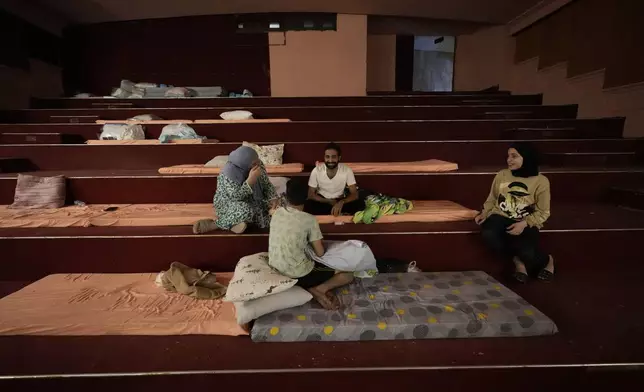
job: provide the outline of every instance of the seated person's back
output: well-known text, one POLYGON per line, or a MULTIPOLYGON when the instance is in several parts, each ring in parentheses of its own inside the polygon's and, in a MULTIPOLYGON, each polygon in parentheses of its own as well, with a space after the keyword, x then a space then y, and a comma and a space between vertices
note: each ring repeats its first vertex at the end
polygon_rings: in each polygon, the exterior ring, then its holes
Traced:
MULTIPOLYGON (((313 243, 323 238, 320 228, 315 216, 304 212, 299 208, 292 206, 281 206, 275 211, 270 224, 269 245, 269 261, 270 265, 284 275, 294 278, 302 277, 310 273, 314 267, 314 262, 307 254, 306 249, 313 243)), ((306 185, 299 187, 301 195, 294 196, 301 198, 300 202, 302 206, 306 198, 306 185)), ((296 188, 295 184, 289 183, 289 188, 296 188)))

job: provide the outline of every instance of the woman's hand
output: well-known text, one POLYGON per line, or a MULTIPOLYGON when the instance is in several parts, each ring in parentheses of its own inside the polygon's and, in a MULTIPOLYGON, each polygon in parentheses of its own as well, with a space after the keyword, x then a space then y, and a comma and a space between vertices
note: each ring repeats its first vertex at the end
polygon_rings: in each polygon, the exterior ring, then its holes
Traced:
POLYGON ((252 186, 253 185, 255 184, 260 176, 262 171, 261 166, 257 165, 252 168, 249 173, 247 180, 248 184, 252 186))
POLYGON ((483 213, 479 213, 474 219, 474 220, 477 225, 481 225, 486 219, 482 214, 483 213))
POLYGON ((516 236, 520 235, 524 231, 527 226, 527 222, 525 221, 521 221, 513 224, 509 226, 506 230, 508 234, 516 236))

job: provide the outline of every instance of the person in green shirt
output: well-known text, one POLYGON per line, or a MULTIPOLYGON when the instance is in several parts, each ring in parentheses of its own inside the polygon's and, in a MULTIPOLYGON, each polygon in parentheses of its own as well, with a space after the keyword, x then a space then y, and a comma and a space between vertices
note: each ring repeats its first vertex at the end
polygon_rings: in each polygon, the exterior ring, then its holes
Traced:
POLYGON ((314 261, 307 253, 307 248, 310 246, 317 257, 324 257, 325 249, 322 241, 323 237, 316 217, 303 211, 307 196, 307 184, 292 179, 287 183, 286 200, 286 205, 278 207, 274 212, 270 223, 269 240, 269 265, 285 276, 298 279, 297 285, 309 291, 320 305, 328 310, 335 310, 339 308, 339 301, 333 293, 334 289, 348 284, 353 281, 354 276, 352 272, 337 272, 332 269, 314 261))
POLYGON ((500 171, 496 176, 492 184, 491 190, 482 210, 475 218, 475 222, 481 226, 482 236, 487 246, 504 257, 511 258, 515 265, 514 279, 522 283, 527 282, 529 275, 536 275, 539 280, 550 282, 554 276, 554 258, 539 247, 539 230, 550 216, 550 184, 548 179, 539 173, 538 154, 532 144, 525 142, 516 142, 509 148, 507 160, 508 168, 500 171))

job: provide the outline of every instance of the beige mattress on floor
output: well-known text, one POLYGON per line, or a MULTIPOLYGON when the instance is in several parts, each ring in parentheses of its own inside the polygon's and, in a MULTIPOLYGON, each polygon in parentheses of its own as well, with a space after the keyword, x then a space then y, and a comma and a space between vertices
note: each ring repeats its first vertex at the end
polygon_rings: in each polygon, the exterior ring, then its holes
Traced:
POLYGON ((418 172, 422 173, 433 172, 445 172, 458 170, 458 164, 451 162, 434 159, 429 159, 429 160, 405 162, 345 162, 355 173, 387 173, 392 172, 396 173, 405 172, 418 172))
MULTIPOLYGON (((376 224, 389 223, 420 222, 445 222, 470 220, 474 218, 478 212, 451 201, 412 201, 414 208, 410 211, 403 214, 395 215, 397 214, 384 216, 375 221, 376 224)), ((341 223, 352 223, 353 216, 342 216, 336 217, 329 215, 327 216, 318 216, 318 222, 322 224, 341 223)))
POLYGON ((146 121, 138 120, 96 120, 95 123, 98 124, 138 124, 145 125, 162 124, 160 125, 167 124, 190 124, 194 122, 193 120, 181 119, 176 120, 144 120, 146 121))
MULTIPOLYGON (((168 293, 154 284, 157 273, 136 273, 132 274, 60 274, 50 275, 0 300, 0 335, 66 335, 71 336, 106 335, 186 335, 191 334, 240 336, 248 333, 237 324, 233 304, 219 300, 201 300, 175 293, 168 293)), ((225 284, 231 279, 232 273, 217 274, 218 279, 225 284)))
MULTIPOLYGON (((157 171, 161 174, 185 175, 206 174, 211 174, 215 175, 221 172, 222 168, 216 167, 205 167, 204 165, 192 164, 186 164, 184 165, 178 165, 161 168, 157 171)), ((288 174, 299 173, 304 170, 304 165, 300 163, 287 163, 280 165, 267 165, 266 170, 267 174, 288 174)))
MULTIPOLYGON (((89 205, 85 207, 72 206, 55 209, 10 209, 5 206, 0 206, 0 228, 79 227, 98 227, 115 226, 124 227, 189 226, 201 219, 217 219, 212 203, 194 204, 138 204, 116 205, 89 205), (104 210, 109 207, 118 207, 116 211, 108 212, 104 210)), ((374 223, 429 222, 443 222, 469 220, 475 216, 477 212, 450 201, 413 201, 414 208, 405 214, 384 216, 374 223)), ((352 216, 346 216, 334 217, 329 215, 316 217, 321 224, 344 223, 352 223, 352 216)))
MULTIPOLYGON (((144 140, 90 140, 86 141, 86 144, 91 145, 171 145, 200 144, 204 143, 204 139, 178 139, 170 140, 166 143, 161 143, 161 141, 156 139, 146 139, 144 140)), ((214 139, 208 139, 208 143, 214 143, 218 141, 214 139)))
POLYGON ((191 225, 201 219, 214 219, 215 215, 212 203, 195 204, 136 204, 90 205, 83 207, 71 206, 54 209, 10 209, 5 206, 0 206, 0 228, 70 227, 111 226, 180 226, 191 225), (116 211, 108 212, 104 210, 109 207, 118 207, 116 211))
POLYGON ((195 124, 216 124, 239 123, 275 123, 290 122, 290 119, 257 119, 235 120, 211 119, 199 119, 194 121, 195 124))

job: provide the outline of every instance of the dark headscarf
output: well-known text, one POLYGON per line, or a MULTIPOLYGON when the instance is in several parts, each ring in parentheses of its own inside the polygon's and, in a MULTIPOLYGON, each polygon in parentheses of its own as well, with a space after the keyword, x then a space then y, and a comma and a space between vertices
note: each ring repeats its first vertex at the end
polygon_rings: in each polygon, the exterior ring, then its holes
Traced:
MULTIPOLYGON (((230 153, 228 160, 221 173, 237 184, 242 185, 247 178, 252 167, 253 162, 258 159, 258 153, 250 147, 242 146, 230 153)), ((263 200, 263 194, 261 186, 258 181, 252 187, 254 200, 263 200)))
POLYGON ((516 149, 519 154, 523 157, 523 163, 520 169, 512 170, 513 176, 518 177, 524 177, 522 178, 537 176, 539 173, 539 155, 536 149, 531 143, 527 142, 515 142, 509 147, 516 149))

